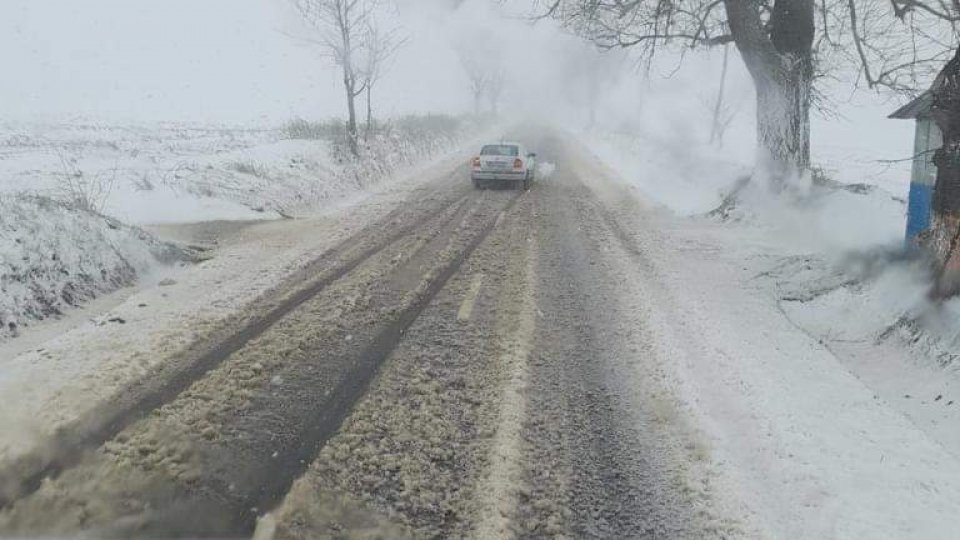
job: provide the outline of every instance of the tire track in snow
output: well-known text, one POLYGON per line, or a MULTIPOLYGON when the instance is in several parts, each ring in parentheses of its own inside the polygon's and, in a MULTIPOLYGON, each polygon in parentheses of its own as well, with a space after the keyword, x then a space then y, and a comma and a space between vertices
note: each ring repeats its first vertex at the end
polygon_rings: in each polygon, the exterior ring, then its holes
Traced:
MULTIPOLYGON (((500 362, 508 371, 508 378, 500 401, 499 422, 494 437, 490 461, 490 470, 479 489, 480 506, 478 521, 474 534, 476 538, 502 538, 515 536, 514 527, 518 505, 519 493, 524 484, 524 450, 523 425, 525 421, 527 405, 526 391, 529 377, 528 364, 531 346, 535 330, 535 264, 532 254, 530 249, 525 254, 523 276, 506 293, 515 296, 520 313, 516 320, 511 319, 512 328, 502 328, 498 334, 505 336, 501 348, 500 362)), ((527 239, 528 245, 537 245, 535 228, 527 239)))
MULTIPOLYGON (((333 349, 316 351, 324 356, 323 362, 345 372, 327 393, 315 385, 317 375, 308 364, 289 374, 301 377, 281 393, 266 392, 255 400, 266 400, 248 411, 240 411, 213 436, 224 441, 196 451, 207 465, 195 472, 201 477, 184 480, 191 488, 181 493, 176 483, 165 480, 155 487, 134 488, 134 498, 145 504, 138 520, 111 521, 112 510, 105 511, 107 532, 113 534, 196 535, 200 534, 243 535, 251 533, 258 516, 278 502, 287 491, 291 483, 313 459, 327 438, 336 431, 383 361, 400 341, 406 330, 495 227, 495 216, 508 211, 520 197, 492 198, 481 193, 470 198, 486 212, 452 212, 465 220, 462 225, 443 226, 437 239, 449 245, 449 249, 437 253, 429 240, 419 250, 439 256, 427 278, 412 296, 407 292, 395 291, 403 297, 401 310, 384 324, 377 323, 371 339, 360 339, 333 349), (278 435, 285 438, 272 445, 269 441, 278 435), (309 393, 314 397, 305 402, 298 398, 309 393), (143 488, 158 494, 142 496, 143 488), (268 451, 277 448, 271 459, 268 451), (264 451, 267 459, 259 459, 264 451)), ((95 498, 106 489, 105 505, 116 495, 100 485, 82 486, 76 494, 65 478, 52 494, 53 502, 61 497, 56 490, 66 490, 66 500, 95 498)), ((123 459, 128 459, 127 450, 139 452, 140 446, 131 447, 127 440, 142 441, 143 429, 134 428, 120 441, 110 443, 124 447, 123 459)), ((79 477, 103 467, 110 467, 112 450, 87 462, 79 477)), ((405 264, 386 271, 403 275, 413 268, 422 268, 424 261, 414 254, 405 264)), ((35 498, 25 512, 36 512, 52 504, 48 500, 35 498)), ((176 448, 175 443, 162 441, 151 454, 176 448)), ((151 418, 141 424, 164 426, 163 420, 151 418)), ((206 399, 202 394, 188 396, 194 401, 206 399)), ((103 517, 91 521, 104 526, 103 517)), ((125 474, 122 469, 116 469, 120 478, 125 474)), ((170 412, 165 406, 160 416, 170 412)), ((75 480, 78 476, 72 473, 69 480, 75 480)), ((46 498, 52 490, 44 490, 46 498)))
POLYGON ((98 447, 134 422, 173 399, 198 379, 264 332, 278 321, 365 262, 411 234, 436 215, 464 205, 471 197, 460 189, 452 191, 453 201, 442 197, 440 209, 429 206, 417 209, 423 212, 399 227, 390 227, 402 218, 403 209, 393 212, 381 221, 364 229, 316 259, 285 284, 263 296, 262 315, 251 318, 237 331, 213 343, 203 343, 185 356, 197 356, 181 363, 186 368, 170 373, 160 373, 121 393, 118 399, 97 407, 89 414, 70 425, 61 429, 50 439, 39 444, 38 450, 17 460, 0 474, 0 510, 10 506, 14 501, 36 491, 45 479, 55 477, 78 462, 85 452, 98 447), (362 237, 379 236, 372 244, 356 253, 355 245, 363 245, 362 237), (293 292, 278 302, 271 297, 284 290, 293 292), (382 236, 384 230, 393 231, 382 236), (333 262, 333 267, 323 268, 333 262))

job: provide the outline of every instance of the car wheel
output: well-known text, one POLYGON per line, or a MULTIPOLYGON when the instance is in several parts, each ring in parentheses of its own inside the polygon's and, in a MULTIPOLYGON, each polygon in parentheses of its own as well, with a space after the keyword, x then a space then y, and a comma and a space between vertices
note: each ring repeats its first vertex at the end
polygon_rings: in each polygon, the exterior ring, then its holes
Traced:
POLYGON ((476 179, 474 179, 473 182, 475 189, 481 190, 483 187, 480 181, 476 179))

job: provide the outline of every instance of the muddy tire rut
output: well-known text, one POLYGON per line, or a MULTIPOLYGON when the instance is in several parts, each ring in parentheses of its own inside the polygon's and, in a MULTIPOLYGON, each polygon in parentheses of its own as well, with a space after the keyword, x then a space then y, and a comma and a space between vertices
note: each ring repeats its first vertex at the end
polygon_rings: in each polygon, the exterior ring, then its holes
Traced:
MULTIPOLYGON (((531 326, 535 308, 523 299, 530 296, 530 258, 535 245, 529 199, 523 197, 411 327, 364 398, 359 402, 340 430, 321 451, 317 460, 292 488, 283 505, 272 515, 277 539, 343 537, 360 534, 383 538, 407 537, 432 538, 482 536, 488 515, 496 522, 505 503, 508 507, 515 488, 512 478, 505 481, 496 477, 505 456, 496 443, 503 427, 502 398, 525 355, 513 355, 518 330, 531 326)), ((499 522, 488 528, 497 531, 499 522)))
POLYGON ((0 463, 0 510, 38 489, 43 481, 76 464, 80 455, 100 446, 128 426, 176 397, 194 382, 299 306, 374 256, 421 229, 438 215, 450 215, 453 210, 466 203, 469 191, 445 180, 430 185, 409 204, 402 206, 332 249, 216 327, 208 330, 198 339, 188 342, 185 347, 157 369, 68 425, 62 427, 48 439, 37 444, 37 449, 12 463, 0 463))

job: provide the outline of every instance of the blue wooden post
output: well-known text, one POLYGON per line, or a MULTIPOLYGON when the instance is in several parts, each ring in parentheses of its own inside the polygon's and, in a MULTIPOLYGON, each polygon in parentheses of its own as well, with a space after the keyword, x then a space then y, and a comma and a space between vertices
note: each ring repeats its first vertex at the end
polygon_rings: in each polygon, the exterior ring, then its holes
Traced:
POLYGON ((916 127, 915 132, 914 153, 909 194, 906 239, 909 244, 915 244, 919 235, 929 229, 931 223, 933 191, 935 186, 937 170, 933 162, 933 154, 942 144, 942 136, 930 114, 931 99, 929 93, 925 93, 889 116, 898 119, 914 119, 916 127))
POLYGON ((936 167, 933 163, 933 153, 942 143, 940 131, 930 118, 917 118, 914 149, 914 156, 909 194, 908 217, 906 236, 908 241, 914 242, 920 234, 929 229, 931 223, 933 190, 936 182, 936 167))

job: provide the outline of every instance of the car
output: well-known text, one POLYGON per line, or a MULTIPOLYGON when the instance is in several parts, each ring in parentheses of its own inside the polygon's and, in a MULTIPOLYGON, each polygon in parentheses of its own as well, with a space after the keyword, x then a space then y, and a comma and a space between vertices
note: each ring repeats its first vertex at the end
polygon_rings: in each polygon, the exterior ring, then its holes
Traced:
POLYGON ((501 142, 483 145, 478 156, 473 158, 471 164, 471 179, 476 189, 483 189, 492 185, 508 183, 525 190, 529 189, 536 176, 536 153, 528 152, 522 144, 511 142, 501 142))

